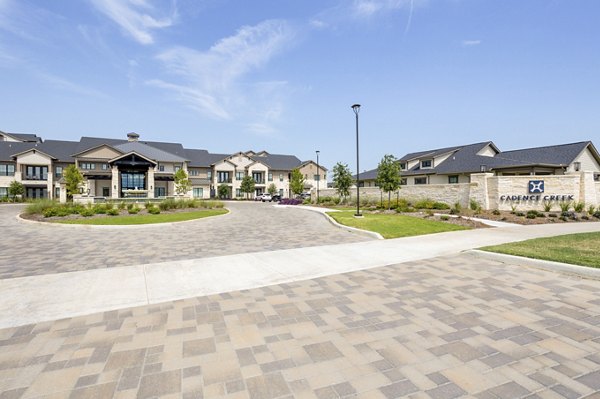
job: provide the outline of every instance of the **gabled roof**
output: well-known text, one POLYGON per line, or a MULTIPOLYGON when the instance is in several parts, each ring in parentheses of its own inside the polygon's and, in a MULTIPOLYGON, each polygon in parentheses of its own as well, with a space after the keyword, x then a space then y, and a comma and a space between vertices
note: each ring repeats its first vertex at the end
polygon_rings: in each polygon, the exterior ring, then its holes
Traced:
MULTIPOLYGON (((297 167, 300 168, 306 165, 311 163, 315 165, 315 166, 317 165, 315 161, 311 160, 306 160, 308 161, 304 161, 297 167)), ((323 165, 319 165, 319 168, 324 170, 327 171, 328 169, 323 165)))
POLYGON ((9 161, 13 161, 13 155, 27 150, 31 148, 35 148, 35 144, 33 143, 14 142, 0 141, 0 160, 5 162, 9 161))
POLYGON ((37 136, 36 134, 16 133, 11 133, 0 131, 0 134, 10 137, 21 142, 39 143, 42 142, 42 138, 37 136))
POLYGON ((18 154, 20 154, 32 149, 35 149, 59 161, 66 162, 75 162, 71 155, 78 144, 77 142, 56 140, 47 140, 41 143, 25 142, 0 142, 0 161, 14 161, 13 157, 18 154))
POLYGON ((297 157, 292 155, 274 154, 269 154, 261 156, 255 156, 249 157, 255 161, 259 161, 267 165, 270 169, 275 170, 291 170, 296 168, 300 166, 302 162, 297 157))
POLYGON ((53 156, 43 151, 38 147, 36 146, 34 146, 18 153, 13 154, 13 158, 14 156, 15 158, 21 155, 25 154, 29 152, 38 152, 54 160, 57 159, 53 156))
POLYGON ((498 156, 504 159, 517 161, 528 164, 542 164, 562 166, 566 166, 573 162, 578 155, 587 147, 591 145, 597 156, 597 152, 590 141, 584 141, 575 143, 547 146, 501 152, 498 156))
POLYGON ((171 153, 162 150, 141 142, 134 141, 132 142, 126 142, 122 144, 114 145, 113 147, 118 150, 124 153, 129 153, 134 152, 145 157, 153 160, 159 162, 186 162, 187 159, 171 153))
POLYGON ((134 155, 132 156, 137 156, 155 165, 158 163, 154 160, 134 151, 131 151, 126 153, 118 155, 118 156, 108 161, 110 163, 112 163, 120 159, 128 157, 134 155))
POLYGON ((398 160, 402 161, 409 161, 417 159, 430 158, 436 157, 442 155, 443 155, 457 150, 465 146, 456 146, 452 147, 449 147, 437 149, 411 153, 405 155, 398 160))
POLYGON ((121 153, 123 152, 119 150, 115 147, 104 143, 93 147, 89 148, 77 153, 76 153, 71 156, 76 157, 78 157, 88 152, 96 150, 100 148, 105 147, 121 153))

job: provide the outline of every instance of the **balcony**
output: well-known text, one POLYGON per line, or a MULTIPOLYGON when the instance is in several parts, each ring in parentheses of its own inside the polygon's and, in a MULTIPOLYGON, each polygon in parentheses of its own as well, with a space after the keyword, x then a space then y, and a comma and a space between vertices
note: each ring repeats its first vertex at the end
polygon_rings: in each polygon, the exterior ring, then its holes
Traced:
POLYGON ((230 184, 232 183, 232 179, 230 178, 228 179, 218 179, 218 184, 230 184))
POLYGON ((24 180, 33 181, 47 181, 47 175, 41 175, 43 176, 35 175, 25 175, 24 178, 24 180))

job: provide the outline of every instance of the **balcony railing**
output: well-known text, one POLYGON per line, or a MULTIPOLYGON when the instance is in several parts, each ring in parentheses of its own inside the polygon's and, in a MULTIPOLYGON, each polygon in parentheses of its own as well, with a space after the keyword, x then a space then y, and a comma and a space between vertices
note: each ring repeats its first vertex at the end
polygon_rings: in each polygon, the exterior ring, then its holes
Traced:
POLYGON ((25 180, 45 181, 47 180, 47 175, 42 176, 36 175, 26 175, 25 178, 25 180))
POLYGON ((232 183, 232 179, 230 178, 228 179, 218 179, 218 183, 220 184, 223 183, 232 183))

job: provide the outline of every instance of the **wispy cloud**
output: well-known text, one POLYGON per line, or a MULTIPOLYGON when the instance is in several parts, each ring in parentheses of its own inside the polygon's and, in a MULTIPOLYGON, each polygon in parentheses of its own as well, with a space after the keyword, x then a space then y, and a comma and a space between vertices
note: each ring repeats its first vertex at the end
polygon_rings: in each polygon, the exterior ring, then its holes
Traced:
POLYGON ((177 16, 177 12, 175 8, 170 11, 167 16, 156 16, 162 11, 158 11, 148 0, 91 0, 92 4, 101 12, 112 20, 117 24, 128 34, 135 40, 140 43, 146 45, 154 43, 153 30, 165 28, 173 25, 177 16))
POLYGON ((478 45, 482 43, 482 40, 463 40, 461 44, 462 44, 463 47, 467 47, 474 46, 478 45))
POLYGON ((68 91, 79 95, 103 98, 108 98, 107 95, 97 90, 89 88, 56 75, 36 69, 30 68, 30 73, 34 76, 43 84, 51 88, 64 91, 68 91))
MULTIPOLYGON (((176 98, 191 108, 218 119, 231 119, 240 113, 239 109, 249 107, 242 107, 246 101, 253 102, 252 109, 256 109, 254 100, 262 95, 265 86, 242 81, 248 74, 264 66, 290 42, 294 36, 293 29, 283 20, 268 20, 254 26, 243 26, 235 35, 222 39, 206 51, 199 51, 185 47, 175 47, 161 53, 157 57, 163 64, 168 73, 179 78, 178 82, 168 82, 163 79, 155 79, 147 81, 149 85, 167 90, 175 94, 176 98)), ((265 104, 260 104, 268 108, 273 108, 265 104)), ((269 88, 282 87, 276 85, 269 88)), ((263 117, 262 121, 269 121, 263 117)))
POLYGON ((354 16, 363 18, 366 17, 370 17, 377 14, 389 12, 405 8, 411 9, 415 3, 411 0, 354 0, 351 9, 354 16))

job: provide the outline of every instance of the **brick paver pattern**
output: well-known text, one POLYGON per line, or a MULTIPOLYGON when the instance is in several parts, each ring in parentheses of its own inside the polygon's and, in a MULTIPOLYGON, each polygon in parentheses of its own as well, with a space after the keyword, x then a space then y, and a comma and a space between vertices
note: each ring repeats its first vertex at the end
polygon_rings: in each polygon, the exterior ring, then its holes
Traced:
POLYGON ((286 398, 451 398, 469 395, 480 398, 556 397, 597 397, 600 386, 600 282, 460 255, 452 258, 425 260, 281 285, 184 300, 2 330, 0 330, 0 398, 154 398, 240 398, 263 399, 286 398))
POLYGON ((226 206, 231 210, 231 214, 172 225, 163 225, 131 227, 125 229, 58 226, 51 226, 18 222, 16 216, 24 207, 0 206, 0 218, 3 239, 0 254, 0 279, 55 273, 143 264, 245 253, 365 241, 370 238, 342 230, 333 226, 320 214, 304 210, 275 208, 269 203, 227 202, 226 206))

